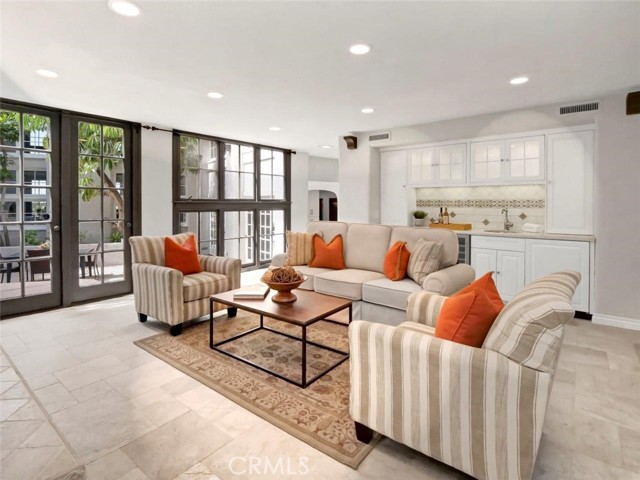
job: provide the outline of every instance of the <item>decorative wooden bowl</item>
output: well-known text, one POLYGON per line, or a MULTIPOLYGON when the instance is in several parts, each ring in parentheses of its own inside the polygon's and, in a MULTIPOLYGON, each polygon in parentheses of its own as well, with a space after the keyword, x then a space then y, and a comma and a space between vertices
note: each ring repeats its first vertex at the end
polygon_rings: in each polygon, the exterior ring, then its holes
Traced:
POLYGON ((260 280, 267 285, 272 289, 278 292, 277 294, 272 297, 272 301, 278 303, 291 303, 296 301, 297 299, 296 295, 292 293, 292 290, 297 288, 308 278, 304 275, 302 279, 295 282, 285 283, 278 283, 266 281, 264 279, 260 280))

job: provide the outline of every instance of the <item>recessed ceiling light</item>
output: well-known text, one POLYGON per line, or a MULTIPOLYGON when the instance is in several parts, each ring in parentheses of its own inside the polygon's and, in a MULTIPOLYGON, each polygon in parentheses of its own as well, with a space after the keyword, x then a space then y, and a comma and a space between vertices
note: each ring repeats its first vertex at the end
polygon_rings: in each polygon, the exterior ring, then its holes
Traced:
POLYGON ((216 99, 220 99, 224 97, 225 96, 221 93, 217 92, 211 92, 207 93, 207 95, 209 98, 216 99))
POLYGON ((58 77, 58 74, 55 72, 49 70, 43 69, 39 69, 35 71, 37 72, 36 73, 44 77, 50 78, 54 78, 58 77))
POLYGON ((361 112, 365 114, 369 114, 374 112, 374 109, 370 107, 366 107, 361 109, 361 112))
POLYGON ((269 130, 274 131, 280 131, 281 129, 282 128, 275 126, 271 126, 273 127, 269 127, 269 130))
POLYGON ((141 8, 135 3, 129 0, 108 0, 108 7, 117 14, 129 17, 133 17, 137 16, 141 14, 141 8))
POLYGON ((334 148, 330 145, 319 145, 319 148, 325 149, 329 149, 334 148))
POLYGON ((519 85, 527 83, 529 80, 529 78, 527 77, 522 76, 520 77, 516 77, 510 80, 510 84, 515 85, 519 85))
POLYGON ((349 50, 352 54, 357 55, 363 55, 369 53, 371 50, 371 46, 366 44, 356 44, 351 46, 349 50))

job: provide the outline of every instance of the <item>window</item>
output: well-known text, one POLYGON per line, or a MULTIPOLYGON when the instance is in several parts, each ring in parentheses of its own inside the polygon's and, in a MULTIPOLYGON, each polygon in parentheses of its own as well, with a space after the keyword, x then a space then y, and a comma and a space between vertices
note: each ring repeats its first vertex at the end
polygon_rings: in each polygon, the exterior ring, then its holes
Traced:
POLYGON ((217 142, 186 135, 180 135, 180 197, 187 199, 195 198, 200 199, 217 199, 219 195, 218 180, 218 152, 217 142))
POLYGON ((284 235, 290 219, 290 205, 288 201, 290 152, 282 149, 249 144, 189 133, 174 132, 174 231, 179 232, 191 231, 197 233, 201 254, 228 256, 241 259, 243 268, 257 268, 268 264, 274 255, 284 251, 284 235))
POLYGON ((255 199, 254 186, 255 186, 254 175, 254 148, 247 146, 229 143, 224 143, 225 159, 225 199, 255 199))
POLYGON ((284 156, 282 151, 260 148, 260 178, 261 182, 260 195, 261 199, 272 199, 283 200, 285 196, 284 156))

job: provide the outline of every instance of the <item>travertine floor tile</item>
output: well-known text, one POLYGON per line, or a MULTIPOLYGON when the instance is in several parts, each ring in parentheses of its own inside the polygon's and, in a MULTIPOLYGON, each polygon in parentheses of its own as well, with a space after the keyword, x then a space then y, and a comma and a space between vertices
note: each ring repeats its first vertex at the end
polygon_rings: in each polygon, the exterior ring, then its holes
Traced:
POLYGON ((156 428, 145 416, 118 394, 111 392, 101 396, 88 400, 56 413, 51 416, 52 420, 76 453, 78 459, 85 463, 92 461, 107 453, 124 445, 156 428))
POLYGON ((181 416, 128 444, 122 449, 147 476, 155 480, 170 480, 203 458, 220 448, 229 441, 229 437, 221 431, 214 425, 192 411, 181 416))
POLYGON ((46 411, 50 414, 57 412, 76 404, 77 400, 73 397, 65 387, 59 383, 34 391, 35 395, 42 404, 46 411))
POLYGON ((132 461, 120 448, 90 463, 86 467, 86 480, 116 480, 137 467, 132 461))
POLYGON ((56 372, 55 375, 66 388, 71 391, 91 384, 98 381, 108 378, 125 371, 129 370, 129 367, 111 354, 106 356, 91 360, 67 369, 56 372))

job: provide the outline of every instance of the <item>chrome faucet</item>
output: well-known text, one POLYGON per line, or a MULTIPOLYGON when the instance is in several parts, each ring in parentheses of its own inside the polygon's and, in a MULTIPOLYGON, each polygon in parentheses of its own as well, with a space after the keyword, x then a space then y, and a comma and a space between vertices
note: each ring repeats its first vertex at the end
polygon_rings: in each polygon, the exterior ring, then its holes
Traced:
POLYGON ((514 225, 510 220, 509 222, 508 212, 508 208, 503 208, 501 213, 505 214, 504 226, 504 230, 507 231, 509 231, 514 225))

